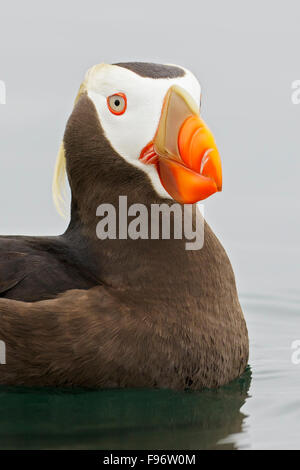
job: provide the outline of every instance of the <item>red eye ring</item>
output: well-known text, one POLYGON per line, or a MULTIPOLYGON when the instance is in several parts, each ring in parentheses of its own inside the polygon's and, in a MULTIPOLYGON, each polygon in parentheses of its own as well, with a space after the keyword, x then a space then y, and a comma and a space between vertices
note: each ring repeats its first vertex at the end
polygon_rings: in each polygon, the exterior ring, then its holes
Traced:
POLYGON ((120 115, 124 114, 127 108, 127 99, 125 94, 123 93, 116 93, 107 97, 107 105, 111 113, 115 115, 120 115))

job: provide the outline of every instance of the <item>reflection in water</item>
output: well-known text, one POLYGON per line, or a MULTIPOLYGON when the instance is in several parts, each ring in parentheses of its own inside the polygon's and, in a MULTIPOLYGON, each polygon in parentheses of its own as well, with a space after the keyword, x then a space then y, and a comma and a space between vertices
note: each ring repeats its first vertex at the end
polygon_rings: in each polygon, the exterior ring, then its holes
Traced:
POLYGON ((244 416, 239 410, 245 401, 251 380, 251 373, 249 367, 243 376, 228 385, 217 390, 207 390, 200 392, 178 392, 166 390, 135 390, 131 389, 92 391, 78 391, 71 393, 67 391, 35 390, 1 387, 0 392, 0 448, 36 448, 137 449, 197 449, 234 448, 234 444, 217 444, 229 435, 241 432, 244 416))
POLYGON ((249 368, 241 378, 218 390, 197 392, 177 392, 165 390, 133 390, 71 391, 35 390, 0 387, 0 448, 55 448, 128 449, 212 449, 216 448, 289 449, 299 449, 300 398, 300 365, 294 365, 291 359, 293 341, 300 339, 300 292, 291 290, 286 293, 266 294, 249 294, 242 296, 242 304, 248 326, 250 342, 250 360, 252 377, 249 368), (248 391, 251 380, 251 387, 249 400, 248 391))

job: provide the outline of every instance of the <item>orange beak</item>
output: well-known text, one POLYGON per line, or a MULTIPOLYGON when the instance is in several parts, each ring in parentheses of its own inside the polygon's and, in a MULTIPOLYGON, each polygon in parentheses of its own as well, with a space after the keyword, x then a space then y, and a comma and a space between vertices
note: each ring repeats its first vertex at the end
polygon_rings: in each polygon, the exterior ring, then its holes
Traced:
POLYGON ((186 204, 192 204, 204 199, 216 192, 222 190, 222 170, 220 157, 212 133, 200 116, 198 107, 190 95, 183 89, 175 85, 168 90, 165 98, 158 128, 154 138, 141 152, 140 160, 147 164, 155 164, 162 184, 166 190, 176 201, 186 204))

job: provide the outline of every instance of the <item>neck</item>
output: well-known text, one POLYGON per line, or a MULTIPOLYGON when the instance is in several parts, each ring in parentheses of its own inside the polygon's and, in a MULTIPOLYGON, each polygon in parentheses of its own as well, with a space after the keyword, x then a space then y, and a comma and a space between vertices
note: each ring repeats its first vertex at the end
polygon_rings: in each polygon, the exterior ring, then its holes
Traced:
POLYGON ((159 239, 153 239, 151 223, 153 219, 153 209, 155 205, 155 217, 158 205, 165 204, 166 209, 174 204, 173 200, 159 199, 149 183, 143 187, 142 196, 129 191, 120 198, 118 194, 101 192, 101 196, 91 200, 92 191, 85 195, 80 206, 73 196, 71 210, 71 221, 64 237, 79 250, 83 250, 82 257, 87 260, 89 267, 93 266, 94 274, 106 284, 115 287, 137 291, 145 292, 162 291, 171 285, 174 290, 182 289, 182 283, 185 278, 183 271, 187 273, 187 280, 191 275, 197 277, 198 260, 202 250, 194 251, 187 250, 182 221, 184 214, 184 209, 182 205, 176 203, 176 213, 170 212, 170 239, 162 239, 162 226, 159 226, 159 239), (110 204, 115 210, 115 238, 99 239, 97 233, 98 222, 105 219, 96 215, 97 208, 102 206, 103 210, 108 208, 101 205, 110 204), (147 240, 143 238, 132 239, 129 229, 131 222, 139 218, 140 212, 135 216, 128 215, 128 210, 136 203, 143 205, 143 211, 147 216, 146 222, 147 230, 143 227, 138 227, 139 233, 143 228, 143 237, 148 236, 147 240), (183 235, 181 239, 174 239, 174 228, 181 224, 183 235))

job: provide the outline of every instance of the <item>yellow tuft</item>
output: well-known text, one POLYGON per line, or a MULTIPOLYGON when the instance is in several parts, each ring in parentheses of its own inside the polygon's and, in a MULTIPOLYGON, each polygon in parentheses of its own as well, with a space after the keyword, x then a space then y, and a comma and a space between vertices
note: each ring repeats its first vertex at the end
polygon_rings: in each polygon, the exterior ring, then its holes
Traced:
MULTIPOLYGON (((66 218, 66 164, 65 151, 63 142, 62 142, 59 149, 55 166, 52 188, 53 197, 54 203, 56 207, 58 212, 62 217, 66 218)), ((77 95, 75 99, 74 108, 82 94, 86 93, 86 79, 81 85, 77 95)))
POLYGON ((58 212, 62 217, 66 218, 66 206, 65 208, 66 200, 65 202, 66 196, 66 165, 65 152, 63 143, 61 143, 57 157, 55 167, 52 187, 53 197, 54 203, 56 207, 58 212))

